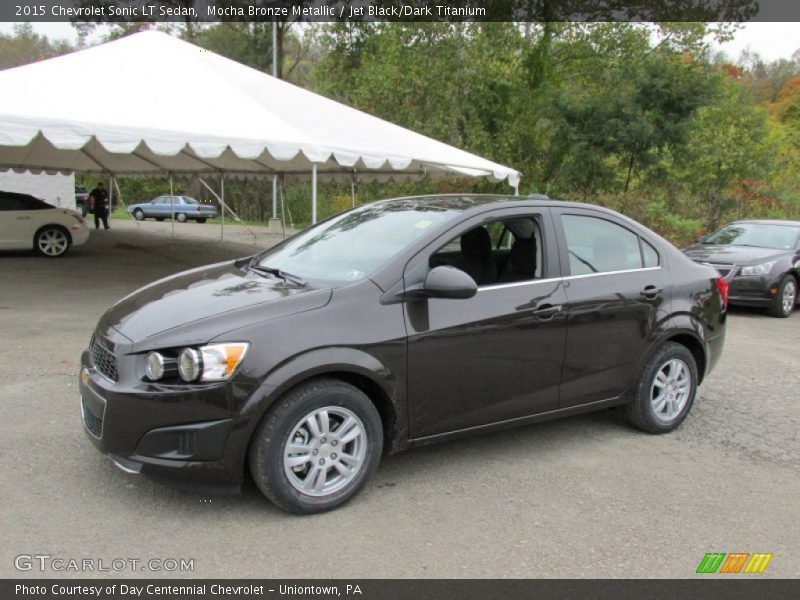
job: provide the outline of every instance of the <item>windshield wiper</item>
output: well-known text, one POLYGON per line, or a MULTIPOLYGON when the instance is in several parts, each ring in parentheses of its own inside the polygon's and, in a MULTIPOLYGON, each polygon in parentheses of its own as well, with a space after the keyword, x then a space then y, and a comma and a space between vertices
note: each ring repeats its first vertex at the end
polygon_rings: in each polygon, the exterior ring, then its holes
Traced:
POLYGON ((272 275, 299 285, 303 286, 307 285, 305 280, 300 276, 289 273, 277 268, 263 266, 256 264, 250 264, 248 269, 261 273, 272 275))

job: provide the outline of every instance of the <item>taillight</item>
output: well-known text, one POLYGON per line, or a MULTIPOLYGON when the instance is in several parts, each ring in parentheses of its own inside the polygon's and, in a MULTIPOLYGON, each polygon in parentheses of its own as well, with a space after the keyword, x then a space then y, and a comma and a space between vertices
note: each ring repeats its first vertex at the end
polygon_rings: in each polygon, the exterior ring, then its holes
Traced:
POLYGON ((727 280, 721 277, 717 277, 715 281, 717 289, 720 295, 722 301, 723 311, 727 308, 729 289, 729 285, 727 280))

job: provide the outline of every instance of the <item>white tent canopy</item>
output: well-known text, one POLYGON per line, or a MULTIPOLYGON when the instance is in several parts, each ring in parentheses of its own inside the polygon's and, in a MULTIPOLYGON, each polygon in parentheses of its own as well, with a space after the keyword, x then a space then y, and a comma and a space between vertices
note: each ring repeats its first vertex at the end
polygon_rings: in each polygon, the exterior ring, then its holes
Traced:
POLYGON ((505 181, 517 188, 519 172, 408 130, 280 80, 163 33, 143 32, 75 53, 0 72, 0 169, 95 172, 122 175, 227 173, 242 175, 307 174, 312 171, 321 176, 357 172, 360 178, 459 175, 505 181), (55 90, 73 90, 69 95, 58 95, 55 90))

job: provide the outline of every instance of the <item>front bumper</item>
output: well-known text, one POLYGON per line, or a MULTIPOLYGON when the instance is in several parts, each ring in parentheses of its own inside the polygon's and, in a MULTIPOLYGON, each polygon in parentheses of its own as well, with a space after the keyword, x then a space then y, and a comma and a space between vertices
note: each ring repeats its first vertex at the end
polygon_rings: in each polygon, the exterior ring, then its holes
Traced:
POLYGON ((734 276, 729 281, 729 304, 739 305, 767 307, 774 303, 775 294, 771 290, 777 290, 780 281, 776 281, 770 276, 734 276))
POLYGON ((89 237, 90 231, 88 227, 85 224, 80 226, 74 227, 70 227, 70 233, 71 241, 73 246, 79 246, 85 244, 89 237))
POLYGON ((88 352, 83 352, 79 383, 81 416, 85 432, 96 448, 126 472, 144 474, 180 487, 208 493, 235 493, 239 491, 244 476, 244 464, 249 428, 237 415, 235 399, 246 393, 239 386, 223 385, 209 386, 188 391, 184 388, 169 389, 164 386, 141 389, 112 382, 94 369, 88 352))

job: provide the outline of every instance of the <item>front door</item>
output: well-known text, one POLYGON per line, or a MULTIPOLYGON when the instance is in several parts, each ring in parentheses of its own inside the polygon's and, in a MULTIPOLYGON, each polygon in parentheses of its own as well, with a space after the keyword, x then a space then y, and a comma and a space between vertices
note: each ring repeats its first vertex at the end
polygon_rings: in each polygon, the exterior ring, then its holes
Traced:
MULTIPOLYGON (((428 273, 430 265, 438 263, 437 252, 451 250, 462 234, 479 227, 509 235, 506 228, 497 226, 498 221, 514 223, 520 237, 535 235, 534 243, 518 244, 535 252, 529 276, 508 276, 503 265, 495 265, 494 281, 485 281, 471 299, 409 299, 404 303, 408 334, 408 371, 409 433, 411 438, 421 438, 554 410, 558 405, 565 339, 564 287, 558 276, 559 266, 554 252, 555 242, 549 211, 538 209, 521 212, 494 211, 470 221, 444 236, 410 263, 406 270, 406 286, 428 273)), ((472 260, 479 261, 481 255, 493 260, 491 250, 483 249, 472 260)), ((484 274, 493 270, 478 264, 475 268, 484 274)), ((494 239, 494 246, 506 242, 494 239)))

